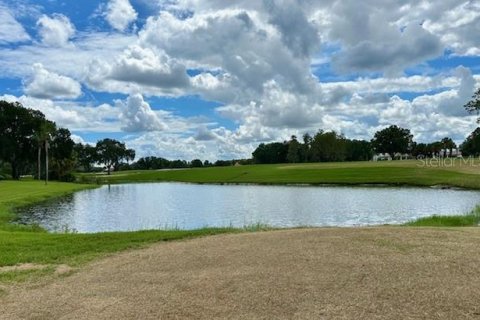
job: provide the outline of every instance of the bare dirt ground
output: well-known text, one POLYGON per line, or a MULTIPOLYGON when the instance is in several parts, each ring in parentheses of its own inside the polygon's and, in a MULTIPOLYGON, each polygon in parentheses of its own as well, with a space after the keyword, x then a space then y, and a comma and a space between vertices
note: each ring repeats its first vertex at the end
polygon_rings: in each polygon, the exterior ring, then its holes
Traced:
POLYGON ((8 293, 0 298, 0 319, 480 319, 480 228, 438 229, 383 227, 382 228, 304 229, 215 236, 192 240, 157 244, 144 249, 126 252, 95 262, 68 277, 59 277, 49 283, 38 286, 20 285, 7 289, 8 293))

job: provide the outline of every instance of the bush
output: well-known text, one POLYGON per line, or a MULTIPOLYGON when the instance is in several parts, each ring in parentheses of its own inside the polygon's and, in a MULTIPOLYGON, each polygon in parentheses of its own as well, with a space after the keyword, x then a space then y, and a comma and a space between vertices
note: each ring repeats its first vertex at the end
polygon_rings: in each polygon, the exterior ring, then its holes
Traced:
POLYGON ((59 178, 59 181, 66 182, 75 182, 76 178, 73 174, 69 173, 59 178))

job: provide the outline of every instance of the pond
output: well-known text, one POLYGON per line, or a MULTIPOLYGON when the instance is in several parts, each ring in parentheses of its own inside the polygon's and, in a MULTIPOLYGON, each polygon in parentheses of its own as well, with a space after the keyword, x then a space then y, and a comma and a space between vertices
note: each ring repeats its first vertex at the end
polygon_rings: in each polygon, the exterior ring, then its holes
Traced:
POLYGON ((82 191, 59 199, 23 209, 19 212, 19 223, 30 224, 38 224, 50 231, 73 231, 84 233, 111 231, 127 231, 151 229, 188 229, 229 226, 241 227, 260 223, 275 227, 320 226, 357 226, 391 224, 400 224, 421 217, 437 214, 463 214, 472 210, 480 201, 480 192, 475 191, 423 188, 361 187, 227 185, 209 185, 174 183, 147 183, 104 186, 97 189, 82 191))

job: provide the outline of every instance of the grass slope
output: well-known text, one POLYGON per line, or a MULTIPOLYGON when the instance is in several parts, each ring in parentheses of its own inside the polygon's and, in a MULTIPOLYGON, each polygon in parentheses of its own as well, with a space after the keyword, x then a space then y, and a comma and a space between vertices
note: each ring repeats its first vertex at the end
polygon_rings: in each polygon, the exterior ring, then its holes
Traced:
MULTIPOLYGON (((379 163, 367 162, 276 165, 260 165, 163 171, 130 171, 116 173, 110 176, 90 174, 79 175, 79 181, 102 183, 145 182, 158 181, 172 181, 206 183, 247 183, 270 184, 304 183, 315 184, 379 184, 424 186, 443 185, 480 189, 480 180, 475 166, 456 165, 449 167, 420 167, 418 161, 396 161, 379 163)), ((15 216, 12 209, 94 186, 92 185, 51 182, 47 187, 41 182, 31 181, 0 181, 0 267, 28 263, 55 265, 63 264, 78 265, 99 256, 158 241, 164 241, 231 232, 240 232, 244 230, 228 228, 211 228, 189 231, 174 230, 168 231, 148 231, 121 233, 75 234, 49 234, 37 228, 17 226, 8 222, 15 216)), ((443 226, 476 225, 480 217, 476 216, 454 217, 434 217, 413 222, 409 225, 419 225, 426 226, 439 225, 443 226)), ((255 226, 253 230, 264 229, 264 226, 255 226)), ((17 277, 9 274, 8 279, 17 277)), ((20 278, 26 275, 18 274, 20 278)))
POLYGON ((171 181, 205 183, 245 183, 268 184, 342 184, 346 185, 365 184, 378 184, 424 186, 445 185, 475 189, 480 189, 479 169, 463 165, 459 162, 453 167, 422 167, 421 162, 412 160, 410 161, 375 162, 353 162, 335 163, 301 164, 254 165, 230 167, 217 167, 175 170, 125 171, 115 173, 110 176, 106 175, 88 174, 79 175, 79 180, 88 183, 118 183, 164 181, 171 181))
POLYGON ((474 211, 465 215, 451 216, 442 216, 436 215, 428 217, 418 219, 414 221, 405 224, 406 226, 423 227, 427 226, 430 227, 457 227, 478 226, 480 223, 480 208, 477 207, 474 211))
POLYGON ((217 228, 206 228, 198 230, 185 231, 181 230, 100 233, 94 234, 54 234, 45 232, 39 228, 19 226, 7 222, 14 217, 13 208, 27 205, 53 197, 64 195, 78 190, 95 187, 91 185, 52 182, 45 186, 42 182, 32 181, 0 181, 0 282, 24 279, 31 275, 43 275, 47 272, 53 272, 54 268, 48 268, 42 271, 26 271, 2 273, 1 267, 27 263, 53 265, 67 264, 73 266, 81 264, 103 255, 131 248, 136 248, 149 243, 189 238, 216 234, 238 232, 249 230, 263 229, 263 226, 253 226, 249 229, 217 228))

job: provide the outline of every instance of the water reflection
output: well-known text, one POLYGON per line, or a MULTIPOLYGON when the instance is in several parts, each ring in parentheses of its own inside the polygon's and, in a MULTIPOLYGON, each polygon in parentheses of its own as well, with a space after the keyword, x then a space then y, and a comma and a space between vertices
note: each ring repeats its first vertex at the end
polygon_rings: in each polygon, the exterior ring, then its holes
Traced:
POLYGON ((275 227, 316 226, 353 226, 403 223, 416 218, 436 214, 463 214, 473 209, 480 201, 480 193, 475 191, 443 190, 423 188, 336 187, 287 186, 223 185, 204 185, 173 183, 151 183, 104 186, 98 189, 82 191, 55 201, 48 202, 23 210, 20 215, 20 223, 38 224, 51 231, 74 230, 80 232, 122 231, 172 228, 191 229, 209 226, 233 226, 240 227, 251 224, 262 223, 275 227))

